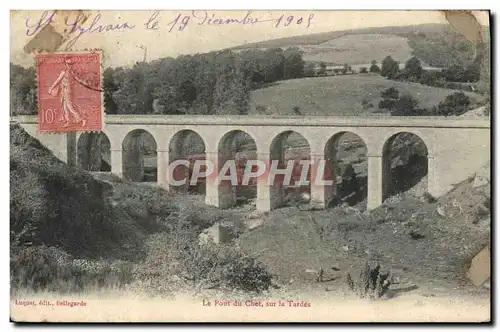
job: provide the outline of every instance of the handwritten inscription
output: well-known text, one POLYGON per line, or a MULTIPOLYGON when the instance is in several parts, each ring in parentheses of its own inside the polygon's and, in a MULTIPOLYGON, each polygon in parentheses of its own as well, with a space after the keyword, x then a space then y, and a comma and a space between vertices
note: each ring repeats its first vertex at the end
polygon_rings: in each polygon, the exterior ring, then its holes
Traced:
MULTIPOLYGON (((183 14, 179 13, 175 15, 173 19, 169 20, 164 26, 171 32, 175 30, 182 31, 191 24, 202 26, 217 26, 240 25, 254 25, 266 23, 276 28, 283 27, 287 27, 293 24, 307 28, 309 28, 314 18, 314 14, 311 13, 306 16, 294 15, 285 15, 283 14, 276 17, 264 18, 256 16, 252 11, 247 11, 246 14, 238 17, 221 17, 207 11, 198 11, 194 10, 189 14, 183 14)), ((146 29, 153 30, 159 30, 162 26, 160 22, 161 19, 159 11, 154 11, 145 24, 146 29)))
MULTIPOLYGON (((260 16, 252 11, 248 11, 244 14, 240 14, 238 17, 227 15, 223 17, 211 12, 202 10, 194 10, 187 14, 177 13, 173 15, 170 13, 166 14, 159 11, 154 11, 148 18, 143 26, 148 30, 168 29, 169 32, 176 31, 183 31, 190 25, 219 27, 235 25, 245 25, 249 26, 267 24, 271 27, 278 28, 285 28, 294 25, 306 28, 310 27, 314 18, 313 12, 304 16, 300 15, 270 14, 266 17, 260 16)), ((76 16, 70 17, 70 15, 65 16, 64 21, 65 27, 64 32, 68 33, 71 37, 68 42, 68 48, 74 45, 78 38, 85 34, 107 33, 113 31, 128 31, 136 28, 136 26, 128 22, 103 22, 101 13, 86 15, 80 11, 76 16)), ((29 17, 26 20, 26 36, 32 36, 49 24, 53 23, 57 11, 45 11, 38 17, 33 19, 29 17)))
MULTIPOLYGON (((67 48, 72 47, 79 38, 84 34, 101 33, 119 30, 130 30, 135 28, 135 26, 127 22, 117 23, 116 22, 112 23, 101 22, 102 15, 98 13, 92 17, 86 15, 79 11, 78 14, 72 19, 69 15, 64 18, 64 23, 67 28, 63 31, 73 35, 68 41, 67 48)), ((53 22, 57 11, 50 12, 46 11, 41 14, 38 20, 33 23, 28 16, 26 20, 26 35, 32 36, 47 25, 53 22)))

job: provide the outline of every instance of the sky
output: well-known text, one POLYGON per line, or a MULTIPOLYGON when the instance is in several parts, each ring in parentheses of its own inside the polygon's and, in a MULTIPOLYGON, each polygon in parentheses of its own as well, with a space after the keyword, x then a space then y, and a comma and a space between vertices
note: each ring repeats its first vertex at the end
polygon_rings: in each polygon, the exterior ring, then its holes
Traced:
MULTIPOLYGON (((130 66, 146 57, 147 61, 163 57, 214 51, 247 43, 286 37, 332 31, 370 27, 411 25, 430 23, 447 23, 442 13, 435 11, 253 11, 247 16, 248 11, 163 11, 156 13, 152 10, 126 10, 114 11, 103 10, 88 12, 91 16, 82 24, 72 24, 76 21, 76 14, 72 14, 65 23, 63 14, 57 14, 51 24, 59 31, 75 29, 74 35, 82 33, 72 46, 71 50, 102 49, 104 67, 130 66), (254 24, 215 24, 217 18, 223 20, 232 19, 241 21, 245 18, 262 21, 254 24), (278 23, 280 16, 282 20, 278 23)), ((33 36, 28 35, 36 31, 36 26, 44 11, 22 11, 11 11, 10 29, 10 57, 12 62, 26 66, 34 65, 33 55, 24 52, 23 48, 33 36)), ((489 25, 488 12, 473 12, 481 25, 489 25)), ((47 22, 51 12, 44 18, 47 22)))

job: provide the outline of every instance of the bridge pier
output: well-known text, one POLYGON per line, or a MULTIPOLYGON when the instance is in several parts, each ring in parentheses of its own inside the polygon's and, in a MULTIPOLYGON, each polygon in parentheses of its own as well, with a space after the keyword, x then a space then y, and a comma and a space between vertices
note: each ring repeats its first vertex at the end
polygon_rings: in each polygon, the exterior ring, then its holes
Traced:
POLYGON ((168 176, 167 171, 169 163, 169 150, 164 148, 157 148, 157 182, 160 187, 168 191, 170 188, 168 181, 168 176))
POLYGON ((435 183, 435 159, 433 155, 428 154, 427 159, 428 166, 427 171, 427 189, 428 193, 432 195, 433 197, 437 197, 441 194, 438 189, 435 183))
POLYGON ((367 198, 367 210, 375 209, 382 204, 383 194, 383 160, 384 158, 380 155, 367 155, 368 163, 368 169, 367 198))
POLYGON ((310 157, 311 163, 310 168, 310 172, 311 207, 318 208, 326 208, 328 203, 335 194, 335 190, 336 184, 333 182, 335 174, 333 174, 331 168, 326 164, 324 152, 311 152, 310 157), (323 162, 323 167, 319 167, 321 162, 323 162))
POLYGON ((111 172, 115 174, 120 177, 124 176, 123 175, 123 163, 122 159, 123 153, 121 148, 117 149, 115 148, 111 148, 111 154, 110 158, 111 166, 111 172))
POLYGON ((235 191, 236 187, 228 180, 220 181, 219 173, 228 157, 227 152, 226 154, 218 152, 206 152, 206 159, 212 162, 214 166, 214 170, 210 176, 206 177, 206 187, 205 204, 212 205, 221 208, 226 208, 234 206, 236 202, 236 195, 235 191))
POLYGON ((266 164, 266 172, 261 176, 257 177, 257 190, 256 209, 259 211, 266 212, 272 210, 271 197, 271 187, 268 182, 268 174, 267 170, 269 169, 270 163, 270 154, 265 152, 263 153, 257 153, 257 159, 266 164))

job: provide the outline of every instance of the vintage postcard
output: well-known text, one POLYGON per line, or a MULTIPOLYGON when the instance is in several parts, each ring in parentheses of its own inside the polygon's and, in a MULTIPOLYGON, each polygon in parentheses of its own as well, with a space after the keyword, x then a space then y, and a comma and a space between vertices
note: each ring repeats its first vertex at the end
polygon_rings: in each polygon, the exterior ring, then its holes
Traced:
POLYGON ((10 320, 17 322, 491 322, 490 271, 491 230, 490 11, 277 11, 153 10, 64 10, 10 11, 10 320))

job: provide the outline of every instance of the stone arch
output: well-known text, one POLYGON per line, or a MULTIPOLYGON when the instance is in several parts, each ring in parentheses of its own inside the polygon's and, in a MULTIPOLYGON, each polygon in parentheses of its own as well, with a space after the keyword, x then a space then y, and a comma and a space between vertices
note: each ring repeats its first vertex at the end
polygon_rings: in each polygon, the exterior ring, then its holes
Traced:
POLYGON ((331 170, 331 176, 334 181, 334 185, 330 187, 325 187, 325 200, 326 206, 330 207, 345 203, 351 206, 355 205, 367 199, 368 171, 367 146, 364 140, 358 135, 352 132, 346 131, 342 131, 332 136, 326 143, 324 153, 325 159, 331 170))
POLYGON ((382 201, 396 194, 404 192, 414 188, 415 194, 422 195, 428 188, 427 173, 428 175, 428 148, 426 144, 420 136, 414 133, 405 131, 394 134, 384 143, 382 154, 382 201))
POLYGON ((78 137, 77 148, 77 164, 79 168, 88 171, 92 171, 111 172, 111 144, 107 135, 103 132, 84 132, 78 137))
POLYGON ((123 154, 122 161, 123 177, 134 182, 157 182, 158 177, 157 166, 157 144, 153 135, 144 129, 134 129, 127 134, 123 140, 122 145, 123 154))
POLYGON ((176 133, 169 142, 169 160, 168 164, 181 159, 188 160, 191 166, 187 167, 183 165, 178 165, 172 172, 175 180, 181 180, 186 179, 186 185, 180 186, 174 186, 170 185, 170 190, 177 191, 186 192, 205 195, 206 191, 205 178, 200 178, 195 185, 190 184, 192 168, 196 160, 205 160, 206 156, 206 145, 201 135, 194 131, 189 129, 185 129, 176 133))
MULTIPOLYGON (((289 184, 283 182, 285 176, 276 176, 274 182, 270 184, 270 199, 271 208, 276 208, 285 205, 295 205, 301 203, 309 202, 311 193, 311 183, 305 184, 298 184, 302 170, 299 160, 304 159, 311 160, 311 149, 308 140, 301 134, 292 130, 279 133, 272 141, 270 145, 270 158, 271 162, 277 160, 279 164, 278 169, 285 169, 289 160, 294 160, 293 175, 289 184)), ((310 173, 307 179, 310 180, 310 173)))
POLYGON ((234 160, 236 166, 238 182, 236 186, 232 185, 230 181, 222 181, 218 184, 219 206, 223 208, 243 204, 250 204, 255 205, 254 198, 256 198, 256 181, 252 180, 246 185, 242 185, 242 177, 248 160, 257 160, 256 141, 248 132, 241 130, 231 130, 223 135, 218 144, 218 158, 216 170, 217 174, 228 160, 234 160))

